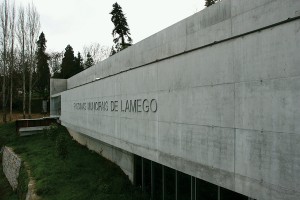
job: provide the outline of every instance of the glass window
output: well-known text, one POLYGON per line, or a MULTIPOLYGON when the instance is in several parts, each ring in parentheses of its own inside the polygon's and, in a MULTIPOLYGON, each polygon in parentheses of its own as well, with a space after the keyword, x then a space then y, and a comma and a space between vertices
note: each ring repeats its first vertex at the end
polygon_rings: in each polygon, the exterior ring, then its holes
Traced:
POLYGON ((151 161, 147 159, 143 159, 143 163, 144 171, 143 169, 144 175, 144 186, 143 191, 144 191, 149 194, 151 194, 151 161))
POLYGON ((230 190, 224 188, 220 188, 220 198, 221 196, 220 200, 230 200, 234 199, 243 200, 248 200, 248 197, 243 195, 230 190))
POLYGON ((176 198, 176 194, 175 196, 176 191, 175 186, 176 181, 175 178, 175 170, 168 167, 164 167, 164 179, 165 183, 164 186, 164 190, 165 200, 175 200, 176 198))
POLYGON ((191 198, 191 176, 183 173, 181 172, 177 172, 177 200, 190 200, 191 198))
POLYGON ((196 179, 196 199, 199 200, 218 200, 218 186, 215 185, 200 179, 196 179))
POLYGON ((152 162, 153 176, 153 196, 155 200, 162 200, 163 198, 163 191, 162 193, 163 185, 162 169, 162 165, 158 164, 159 163, 152 162))
POLYGON ((134 158, 134 184, 138 187, 142 187, 142 158, 139 156, 135 155, 134 158))
POLYGON ((192 195, 191 193, 192 197, 192 200, 196 200, 196 178, 194 177, 192 177, 192 195))

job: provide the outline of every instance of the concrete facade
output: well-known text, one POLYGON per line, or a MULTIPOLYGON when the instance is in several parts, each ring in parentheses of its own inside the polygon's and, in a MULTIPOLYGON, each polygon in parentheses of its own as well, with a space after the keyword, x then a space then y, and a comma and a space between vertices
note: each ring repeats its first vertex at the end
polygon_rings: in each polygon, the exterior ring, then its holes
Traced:
MULTIPOLYGON (((173 25, 128 48, 67 80, 67 90, 60 93, 61 101, 61 122, 69 129, 100 141, 99 146, 104 143, 130 153, 135 154, 223 187, 256 199, 298 199, 300 195, 300 118, 300 0, 224 0, 173 25)), ((126 153, 126 162, 120 162, 130 178, 130 154, 126 153)))
POLYGON ((52 78, 51 80, 50 78, 50 94, 53 95, 54 95, 66 90, 67 88, 67 80, 65 79, 56 79, 52 78))

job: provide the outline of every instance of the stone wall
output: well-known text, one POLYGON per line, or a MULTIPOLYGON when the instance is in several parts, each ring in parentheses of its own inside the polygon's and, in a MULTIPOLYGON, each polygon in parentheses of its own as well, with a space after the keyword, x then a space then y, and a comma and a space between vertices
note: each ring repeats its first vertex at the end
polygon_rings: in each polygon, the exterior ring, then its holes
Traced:
POLYGON ((21 165, 21 159, 13 152, 11 148, 5 147, 3 149, 3 155, 2 159, 3 167, 3 171, 5 175, 13 189, 14 190, 16 190, 18 185, 18 180, 19 172, 21 165))

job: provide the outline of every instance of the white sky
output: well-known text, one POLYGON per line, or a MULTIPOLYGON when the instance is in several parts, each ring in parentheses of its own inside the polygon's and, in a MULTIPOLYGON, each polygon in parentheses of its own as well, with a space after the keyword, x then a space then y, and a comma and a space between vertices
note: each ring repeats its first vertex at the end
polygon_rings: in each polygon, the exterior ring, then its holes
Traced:
MULTIPOLYGON (((113 40, 111 33, 113 28, 110 12, 112 9, 112 5, 116 0, 40 0, 15 0, 17 7, 21 3, 26 7, 28 3, 32 1, 35 5, 40 15, 41 29, 45 34, 47 41, 47 51, 63 51, 68 44, 72 46, 75 53, 82 50, 82 46, 95 42, 99 43, 103 45, 112 46, 113 40)), ((204 0, 153 0, 149 1, 143 0, 117 0, 118 4, 120 4, 127 19, 133 41, 134 44, 157 32, 187 17, 204 8, 204 0)), ((9 0, 11 3, 13 0, 9 0)))

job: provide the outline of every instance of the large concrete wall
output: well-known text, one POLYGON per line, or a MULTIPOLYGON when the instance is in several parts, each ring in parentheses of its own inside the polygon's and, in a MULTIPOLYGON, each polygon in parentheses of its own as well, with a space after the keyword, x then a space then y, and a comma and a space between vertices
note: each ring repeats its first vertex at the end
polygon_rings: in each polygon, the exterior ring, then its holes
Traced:
POLYGON ((68 89, 90 82, 94 81, 98 78, 103 78, 112 75, 167 58, 208 45, 213 45, 214 43, 234 37, 256 30, 290 19, 300 16, 300 0, 294 0, 223 0, 223 3, 218 3, 195 14, 153 35, 129 48, 128 48, 92 67, 74 76, 67 80, 68 89))
POLYGON ((66 127, 113 146, 141 156, 218 185, 257 199, 298 199, 300 195, 300 103, 300 18, 300 0, 223 0, 223 1, 172 26, 123 51, 95 66, 67 80, 68 90, 61 93, 62 109, 61 121, 66 127), (121 102, 139 99, 155 99, 157 106, 155 112, 130 112, 121 112, 121 102), (81 109, 84 102, 108 102, 107 109, 81 109), (118 101, 118 111, 111 111, 111 101, 118 101))
POLYGON ((61 79, 51 78, 50 81, 50 94, 52 95, 57 94, 66 90, 67 90, 67 79, 61 79))

